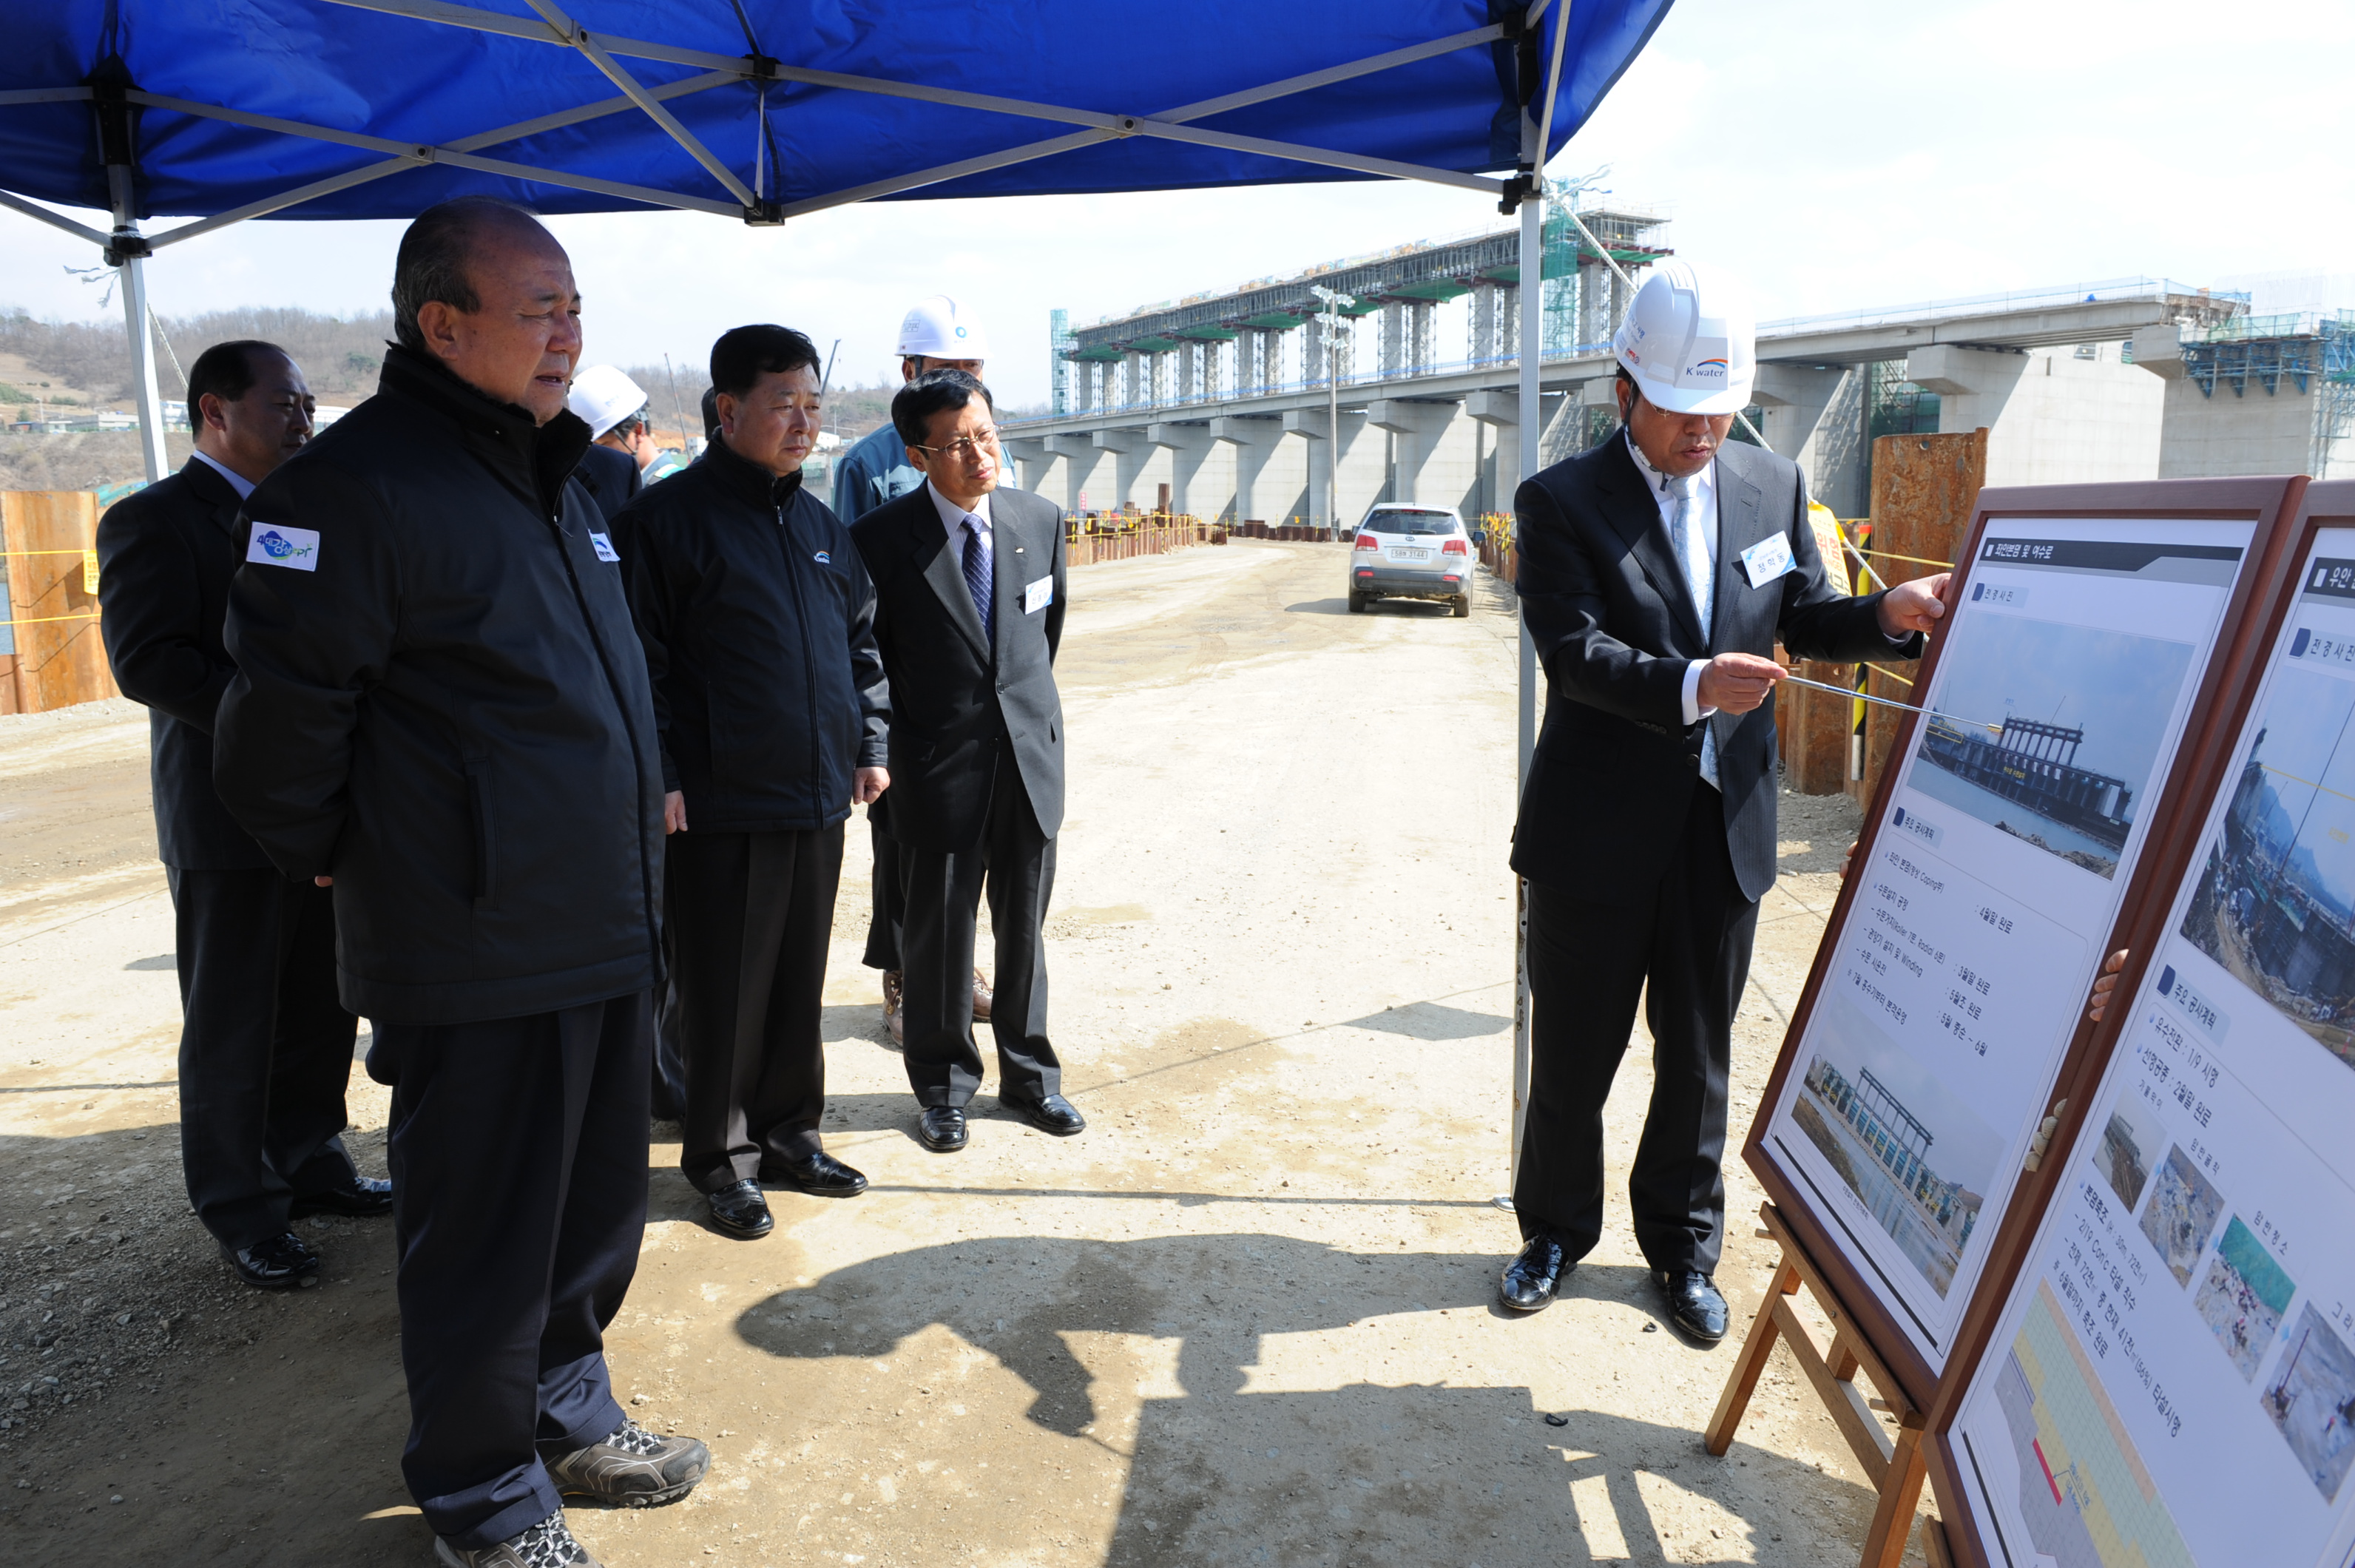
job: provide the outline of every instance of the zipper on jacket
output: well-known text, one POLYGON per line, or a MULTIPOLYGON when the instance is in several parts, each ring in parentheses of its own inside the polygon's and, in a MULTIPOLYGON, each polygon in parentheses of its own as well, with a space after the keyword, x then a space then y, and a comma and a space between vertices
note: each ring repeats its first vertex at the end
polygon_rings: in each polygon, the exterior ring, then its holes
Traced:
POLYGON ((823 785, 818 708, 815 688, 814 649, 810 638, 808 616, 798 579, 798 567, 784 506, 775 507, 781 549, 785 556, 786 573, 803 646, 810 759, 809 788, 813 798, 814 818, 823 822, 830 813, 820 795, 823 785))
POLYGON ((646 807, 643 743, 635 730, 625 690, 614 670, 566 546, 560 513, 549 517, 551 537, 583 621, 584 628, 597 657, 630 744, 639 811, 635 838, 641 863, 641 891, 655 985, 661 985, 665 972, 661 947, 659 918, 652 885, 652 865, 645 840, 646 807))

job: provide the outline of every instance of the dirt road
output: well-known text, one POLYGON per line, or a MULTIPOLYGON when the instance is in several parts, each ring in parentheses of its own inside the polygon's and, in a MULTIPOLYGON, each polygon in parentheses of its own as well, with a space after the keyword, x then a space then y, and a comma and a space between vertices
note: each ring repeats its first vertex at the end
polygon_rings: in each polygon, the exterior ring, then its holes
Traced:
MULTIPOLYGON (((869 1172, 874 1189, 848 1203, 776 1195, 777 1234, 749 1245, 711 1235, 676 1168, 676 1128, 656 1125, 644 1263, 610 1345, 618 1390, 642 1423, 706 1436, 716 1467, 687 1503, 645 1514, 574 1509, 574 1529, 607 1563, 1340 1564, 1831 1563, 1854 1552, 1870 1511, 1859 1472, 1779 1355, 1732 1454, 1711 1460, 1698 1442, 1733 1351, 1692 1349, 1664 1324, 1625 1225, 1624 1172, 1649 1085, 1639 1040, 1614 1100, 1614 1226, 1552 1310, 1510 1321, 1491 1307, 1494 1277, 1518 1234, 1489 1200, 1507 1181, 1514 645, 1507 600, 1487 581, 1469 621, 1419 605, 1348 615, 1334 548, 1242 543, 1076 571, 1061 671, 1072 753, 1071 800, 1050 933, 1055 1035, 1089 1133, 1060 1142, 1001 1116, 986 1093, 964 1155, 926 1154, 858 950, 867 908, 865 828, 855 821, 827 995, 832 1151, 869 1172)), ((405 1420, 387 1222, 304 1221, 329 1262, 323 1288, 270 1296, 232 1285, 180 1193, 173 1080, 177 1017, 171 915, 147 818, 144 715, 111 704, 0 722, 0 1559, 12 1563, 425 1563, 431 1545, 397 1472, 405 1420)), ((1853 819, 1842 802, 1794 801, 1735 1052, 1738 1137, 1805 974, 1853 819)), ((1750 1233, 1759 1193, 1737 1167, 1724 1288, 1745 1316, 1770 1260, 1750 1233)), ((352 1146, 380 1173, 385 1093, 355 1073, 352 1146)))

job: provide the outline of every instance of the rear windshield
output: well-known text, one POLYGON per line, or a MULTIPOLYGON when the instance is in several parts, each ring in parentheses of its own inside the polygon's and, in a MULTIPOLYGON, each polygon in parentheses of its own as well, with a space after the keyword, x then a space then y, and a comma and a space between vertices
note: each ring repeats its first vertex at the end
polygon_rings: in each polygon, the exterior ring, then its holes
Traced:
POLYGON ((1457 525, 1454 515, 1448 511, 1418 509, 1394 509, 1370 512, 1361 526, 1361 529, 1384 533, 1415 535, 1439 535, 1455 533, 1457 525))

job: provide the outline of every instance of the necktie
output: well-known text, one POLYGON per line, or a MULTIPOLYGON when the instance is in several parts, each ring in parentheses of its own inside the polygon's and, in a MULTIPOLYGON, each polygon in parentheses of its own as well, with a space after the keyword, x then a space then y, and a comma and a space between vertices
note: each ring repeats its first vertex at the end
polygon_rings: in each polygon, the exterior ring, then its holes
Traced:
MULTIPOLYGON (((1695 475, 1665 478, 1663 491, 1672 498, 1669 529, 1671 542, 1691 591, 1704 640, 1710 636, 1713 619, 1713 561, 1705 535, 1696 517, 1695 475)), ((1720 785, 1713 726, 1704 720, 1704 733, 1700 762, 1700 775, 1713 787, 1720 785)))
POLYGON ((983 546, 981 523, 977 517, 967 516, 964 524, 967 535, 963 552, 962 569, 986 640, 993 638, 993 553, 983 546))

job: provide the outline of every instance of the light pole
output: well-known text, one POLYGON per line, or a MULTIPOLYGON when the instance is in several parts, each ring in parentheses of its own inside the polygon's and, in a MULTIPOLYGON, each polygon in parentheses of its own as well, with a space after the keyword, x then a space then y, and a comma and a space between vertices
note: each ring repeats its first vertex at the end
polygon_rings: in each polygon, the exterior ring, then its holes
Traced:
POLYGON ((1338 472, 1337 372, 1337 339, 1341 307, 1357 304, 1353 296, 1312 284, 1310 292, 1326 304, 1328 398, 1328 511, 1337 541, 1339 538, 1338 472))

